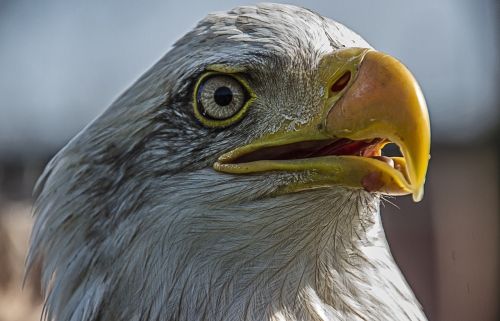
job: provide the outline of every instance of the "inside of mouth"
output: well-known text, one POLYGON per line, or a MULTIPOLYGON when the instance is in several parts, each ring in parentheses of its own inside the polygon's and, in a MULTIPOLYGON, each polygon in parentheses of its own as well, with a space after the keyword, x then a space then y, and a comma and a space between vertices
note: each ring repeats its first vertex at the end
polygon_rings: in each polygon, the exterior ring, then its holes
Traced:
POLYGON ((396 144, 389 142, 385 144, 382 149, 382 155, 389 157, 403 157, 403 155, 400 149, 396 144))
POLYGON ((240 156, 230 161, 234 164, 250 162, 261 160, 289 160, 328 156, 358 156, 376 159, 384 162, 394 167, 394 163, 390 157, 395 156, 401 156, 398 146, 385 139, 379 138, 358 141, 342 138, 343 139, 329 140, 305 141, 276 146, 265 147, 240 156))

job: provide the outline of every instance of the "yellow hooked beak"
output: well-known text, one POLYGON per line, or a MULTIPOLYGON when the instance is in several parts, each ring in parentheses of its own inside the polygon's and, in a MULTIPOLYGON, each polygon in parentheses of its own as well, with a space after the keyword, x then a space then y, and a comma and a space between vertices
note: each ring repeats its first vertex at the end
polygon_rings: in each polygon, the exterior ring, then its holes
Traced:
POLYGON ((288 188, 293 191, 333 185, 342 185, 390 195, 413 194, 414 201, 419 201, 422 197, 430 150, 430 127, 428 113, 424 97, 415 79, 405 66, 391 56, 373 50, 358 48, 351 48, 338 51, 323 58, 320 65, 320 78, 327 91, 324 98, 324 108, 308 125, 295 131, 284 131, 275 133, 222 155, 213 166, 218 171, 235 174, 246 174, 268 171, 309 172, 311 178, 306 182, 298 183, 288 188), (386 143, 393 143, 399 146, 403 157, 385 157, 380 153, 386 143))

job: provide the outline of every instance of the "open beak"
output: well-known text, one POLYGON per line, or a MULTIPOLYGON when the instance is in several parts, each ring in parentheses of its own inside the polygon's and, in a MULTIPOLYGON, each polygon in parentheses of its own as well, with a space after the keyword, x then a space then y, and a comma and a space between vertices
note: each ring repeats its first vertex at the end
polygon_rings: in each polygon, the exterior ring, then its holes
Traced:
POLYGON ((335 185, 340 185, 364 189, 371 192, 393 195, 412 194, 415 201, 419 201, 422 197, 430 150, 430 126, 426 103, 418 84, 407 68, 394 58, 385 54, 367 49, 351 48, 339 51, 324 58, 320 66, 320 73, 325 86, 331 89, 324 99, 325 105, 318 117, 305 127, 292 132, 286 131, 273 134, 241 147, 220 156, 214 167, 218 171, 235 174, 246 174, 269 171, 310 172, 312 178, 289 188, 295 190, 335 185), (395 143, 399 148, 403 157, 387 157, 382 154, 382 148, 388 143, 395 143))

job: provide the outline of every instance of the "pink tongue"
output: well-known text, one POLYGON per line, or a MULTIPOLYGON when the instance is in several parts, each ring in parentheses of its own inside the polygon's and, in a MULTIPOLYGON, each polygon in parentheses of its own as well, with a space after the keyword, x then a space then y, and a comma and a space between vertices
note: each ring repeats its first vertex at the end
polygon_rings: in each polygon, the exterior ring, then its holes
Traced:
POLYGON ((371 156, 371 158, 376 159, 385 163, 394 168, 394 161, 390 157, 382 156, 371 156))
POLYGON ((371 141, 354 141, 347 139, 340 139, 331 144, 323 147, 309 156, 315 157, 322 156, 345 155, 349 155, 369 157, 375 153, 375 150, 380 139, 375 139, 371 141))

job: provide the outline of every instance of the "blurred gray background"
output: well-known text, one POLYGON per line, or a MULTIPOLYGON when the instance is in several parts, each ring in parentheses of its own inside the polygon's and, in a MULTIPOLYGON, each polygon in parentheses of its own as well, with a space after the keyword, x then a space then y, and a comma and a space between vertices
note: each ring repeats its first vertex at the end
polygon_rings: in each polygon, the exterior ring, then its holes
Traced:
MULTIPOLYGON (((433 146, 424 202, 416 204, 405 198, 394 199, 395 206, 387 204, 383 211, 384 224, 396 258, 423 305, 430 320, 498 320, 499 284, 499 154, 500 7, 495 0, 423 0, 414 2, 394 0, 285 1, 305 7, 341 22, 360 34, 377 49, 389 53, 404 62, 417 78, 427 99, 431 118, 433 146)), ((39 301, 35 290, 21 293, 16 279, 20 274, 30 222, 29 214, 31 189, 36 178, 49 158, 90 121, 106 108, 120 93, 167 51, 176 40, 209 12, 228 9, 251 1, 180 1, 158 0, 134 1, 0 0, 0 261, 0 306, 0 320, 38 320, 39 301)))

